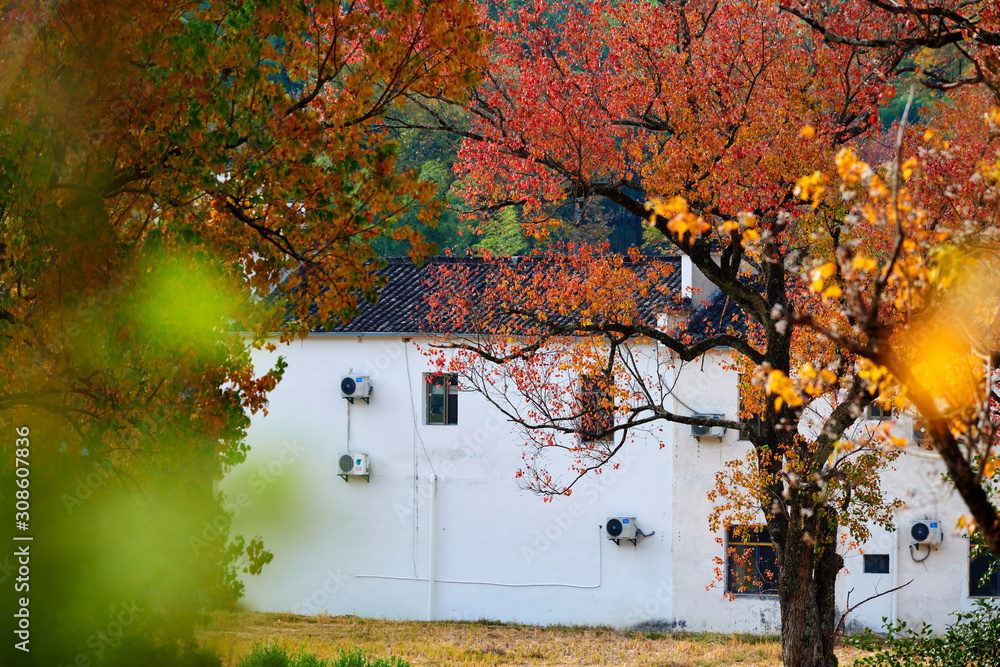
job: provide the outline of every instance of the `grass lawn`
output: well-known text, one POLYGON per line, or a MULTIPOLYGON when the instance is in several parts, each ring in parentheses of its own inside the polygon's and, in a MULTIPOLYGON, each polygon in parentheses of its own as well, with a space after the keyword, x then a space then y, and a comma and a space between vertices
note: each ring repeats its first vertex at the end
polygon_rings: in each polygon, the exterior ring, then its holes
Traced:
MULTIPOLYGON (((240 612, 216 615, 210 625, 199 632, 202 645, 215 648, 227 667, 233 667, 240 658, 247 654, 255 642, 275 641, 293 653, 303 650, 325 657, 337 656, 341 649, 360 647, 370 655, 379 657, 400 656, 415 667, 436 665, 545 665, 556 666, 599 665, 637 665, 710 667, 732 665, 750 667, 780 664, 780 646, 777 638, 742 635, 640 633, 588 627, 547 627, 481 622, 407 622, 364 619, 351 616, 333 617, 324 615, 308 617, 286 614, 240 612)), ((850 665, 860 653, 854 649, 843 647, 837 651, 841 664, 850 665)))

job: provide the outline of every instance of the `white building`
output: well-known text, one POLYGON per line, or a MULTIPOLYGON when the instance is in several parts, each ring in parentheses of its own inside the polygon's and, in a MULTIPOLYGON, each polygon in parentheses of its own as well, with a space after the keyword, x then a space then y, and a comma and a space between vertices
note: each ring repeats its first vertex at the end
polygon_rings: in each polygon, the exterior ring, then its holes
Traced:
MULTIPOLYGON (((257 359, 263 369, 279 354, 289 363, 283 380, 272 394, 267 416, 253 420, 250 457, 222 484, 236 517, 231 533, 262 537, 275 558, 259 576, 246 579, 246 603, 258 610, 360 615, 393 619, 491 619, 529 623, 659 627, 698 630, 778 633, 780 616, 775 595, 726 595, 726 580, 717 581, 713 569, 726 552, 708 527, 708 492, 722 463, 743 455, 750 445, 728 430, 722 438, 693 438, 690 427, 666 424, 661 432, 640 437, 619 459, 619 468, 585 480, 570 496, 549 502, 519 489, 513 477, 522 460, 517 433, 481 395, 428 381, 434 372, 422 352, 432 340, 421 333, 421 270, 404 261, 392 261, 385 271, 389 281, 379 303, 337 332, 319 332, 257 359), (635 542, 608 540, 606 523, 609 517, 634 517, 641 533, 635 542), (344 398, 343 378, 366 378, 372 389, 368 400, 344 398), (341 458, 348 453, 360 473, 341 475, 341 458)), ((963 509, 962 501, 940 481, 941 466, 926 451, 913 446, 886 475, 886 486, 907 503, 897 516, 898 533, 879 531, 859 550, 847 551, 838 589, 839 607, 910 581, 911 585, 865 604, 848 618, 849 625, 879 627, 883 616, 944 626, 953 610, 970 608, 969 545, 953 528, 963 509), (943 526, 943 541, 935 548, 911 546, 910 523, 919 519, 943 526)), ((674 410, 737 416, 736 376, 719 365, 728 353, 720 349, 706 354, 705 363, 688 369, 674 392, 674 410)), ((757 557, 767 560, 769 547, 763 544, 757 557)), ((676 272, 690 282, 690 270, 676 272)))

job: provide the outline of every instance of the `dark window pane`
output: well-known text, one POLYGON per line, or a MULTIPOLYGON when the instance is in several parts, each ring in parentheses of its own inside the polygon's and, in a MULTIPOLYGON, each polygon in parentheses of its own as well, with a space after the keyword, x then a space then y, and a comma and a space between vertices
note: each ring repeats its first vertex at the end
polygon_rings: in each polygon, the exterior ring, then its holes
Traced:
POLYGON ((426 375, 425 379, 427 384, 426 407, 427 411, 426 424, 457 424, 458 410, 457 375, 426 375))
POLYGON ((762 414, 755 414, 749 417, 742 416, 746 410, 746 399, 744 392, 745 381, 742 374, 739 381, 738 406, 738 411, 741 416, 742 422, 742 426, 740 432, 740 439, 749 440, 751 433, 760 436, 764 428, 764 420, 762 414))
POLYGON ((727 553, 728 571, 727 591, 734 593, 744 594, 757 592, 755 555, 753 547, 730 546, 727 553))
POLYGON ((752 433, 758 436, 762 434, 764 426, 763 416, 755 415, 747 420, 742 420, 741 436, 740 434, 741 439, 748 440, 750 439, 750 434, 752 433))
POLYGON ((887 409, 877 402, 873 402, 867 407, 868 419, 875 420, 891 419, 891 411, 887 409))
POLYGON ((969 569, 969 586, 970 596, 1000 596, 1000 578, 996 567, 997 557, 990 553, 970 558, 969 569))
POLYGON ((776 563, 776 556, 775 551, 772 545, 756 547, 757 551, 757 570, 760 592, 765 593, 776 593, 778 584, 778 571, 776 563))
POLYGON ((734 526, 727 529, 727 592, 735 594, 772 594, 777 592, 778 576, 775 551, 770 539, 769 532, 765 527, 755 526, 734 526))
POLYGON ((864 573, 885 574, 889 573, 889 554, 864 554, 864 573))

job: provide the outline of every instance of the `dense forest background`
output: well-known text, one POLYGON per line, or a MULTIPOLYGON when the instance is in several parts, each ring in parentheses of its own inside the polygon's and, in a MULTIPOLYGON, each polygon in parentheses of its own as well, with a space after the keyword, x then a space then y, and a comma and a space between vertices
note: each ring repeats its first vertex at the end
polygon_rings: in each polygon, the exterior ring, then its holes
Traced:
MULTIPOLYGON (((457 178, 453 168, 461 143, 460 138, 446 132, 403 128, 395 130, 398 151, 397 170, 415 170, 421 179, 437 184, 437 199, 444 203, 444 212, 433 226, 418 219, 416 206, 410 208, 392 223, 400 227, 408 225, 434 244, 438 252, 459 255, 484 251, 502 255, 517 255, 555 243, 565 242, 606 243, 612 253, 624 253, 635 246, 650 254, 670 254, 672 250, 659 233, 645 233, 641 219, 597 197, 585 198, 563 206, 553 214, 560 220, 573 225, 555 225, 550 236, 540 239, 525 235, 520 225, 521 209, 516 205, 489 212, 472 211, 466 202, 452 191, 457 178)), ((879 109, 883 135, 862 147, 872 161, 878 163, 880 155, 888 156, 892 141, 890 134, 893 126, 901 120, 910 84, 916 84, 914 103, 911 108, 909 124, 925 122, 938 104, 947 104, 947 96, 920 83, 928 74, 945 76, 943 70, 960 66, 959 59, 949 54, 936 54, 933 68, 922 72, 920 77, 912 73, 903 76, 896 83, 897 93, 879 109)), ((373 247, 381 257, 403 256, 409 249, 409 241, 382 237, 373 242, 373 247)), ((419 107, 411 103, 398 114, 414 126, 430 121, 419 107)), ((908 65, 915 70, 915 62, 908 65)))

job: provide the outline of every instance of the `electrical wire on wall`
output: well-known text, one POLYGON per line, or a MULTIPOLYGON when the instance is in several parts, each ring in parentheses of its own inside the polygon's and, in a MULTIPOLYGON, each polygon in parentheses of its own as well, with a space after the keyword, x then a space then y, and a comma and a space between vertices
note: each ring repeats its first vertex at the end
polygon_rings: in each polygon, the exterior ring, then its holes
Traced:
POLYGON ((413 432, 412 444, 413 470, 411 528, 411 558, 414 580, 417 576, 416 555, 417 532, 419 524, 419 503, 418 462, 417 443, 419 442, 433 474, 436 475, 436 471, 422 439, 418 426, 418 420, 412 381, 408 351, 409 347, 408 342, 403 340, 403 349, 407 384, 411 408, 411 417, 413 432))
MULTIPOLYGON (((416 545, 418 522, 418 471, 416 429, 415 418, 411 412, 414 434, 411 439, 412 451, 412 474, 411 497, 411 560, 414 578, 417 578, 416 551, 416 545)), ((407 385, 411 407, 413 403, 413 392, 408 355, 408 344, 403 340, 404 357, 407 385)))
POLYGON ((919 552, 919 544, 909 544, 911 559, 912 561, 920 563, 925 561, 929 558, 931 551, 930 545, 927 545, 927 554, 921 559, 917 559, 914 555, 914 547, 917 547, 917 551, 919 552))
MULTIPOLYGON (((513 583, 489 581, 440 579, 435 577, 434 581, 437 583, 492 586, 511 588, 546 587, 558 587, 580 589, 595 589, 601 587, 603 582, 603 526, 599 526, 599 539, 598 580, 596 584, 578 584, 551 582, 519 583, 513 583)), ((386 575, 358 574, 354 578, 380 579, 406 581, 428 581, 428 577, 406 577, 386 575)))
POLYGON ((418 426, 418 420, 414 393, 412 387, 408 354, 408 345, 404 344, 404 357, 406 368, 410 397, 412 423, 416 441, 419 442, 432 473, 437 474, 430 456, 422 439, 418 426))

